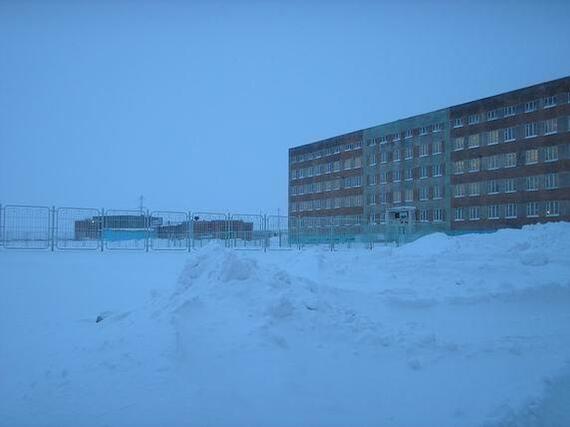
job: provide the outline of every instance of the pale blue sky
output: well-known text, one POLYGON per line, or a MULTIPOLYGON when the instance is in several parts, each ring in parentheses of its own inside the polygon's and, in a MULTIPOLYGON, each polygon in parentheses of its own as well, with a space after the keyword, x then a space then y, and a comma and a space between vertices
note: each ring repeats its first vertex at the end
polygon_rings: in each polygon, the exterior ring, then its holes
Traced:
POLYGON ((520 1, 278 2, 246 1, 190 2, 111 1, 101 2, 0 1, 0 202, 120 208, 136 207, 138 194, 144 194, 150 208, 250 212, 285 210, 287 202, 287 148, 570 74, 570 1, 520 1))

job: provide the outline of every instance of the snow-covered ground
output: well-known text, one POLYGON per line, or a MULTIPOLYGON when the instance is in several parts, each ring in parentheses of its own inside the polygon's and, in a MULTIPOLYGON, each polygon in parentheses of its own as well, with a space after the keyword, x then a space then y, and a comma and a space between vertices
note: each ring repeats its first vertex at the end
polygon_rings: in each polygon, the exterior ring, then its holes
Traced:
POLYGON ((0 426, 550 426, 570 426, 570 224, 559 223, 500 231, 495 234, 448 237, 437 233, 400 248, 330 252, 320 248, 279 253, 239 252, 212 245, 192 253, 106 253, 0 251, 0 426))

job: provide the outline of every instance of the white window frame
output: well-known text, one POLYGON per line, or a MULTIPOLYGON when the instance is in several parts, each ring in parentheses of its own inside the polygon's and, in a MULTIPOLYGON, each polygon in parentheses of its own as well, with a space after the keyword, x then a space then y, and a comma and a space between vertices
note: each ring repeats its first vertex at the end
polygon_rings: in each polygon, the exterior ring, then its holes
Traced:
POLYGON ((557 200, 553 201, 547 201, 546 203, 546 207, 545 216, 548 217, 556 217, 560 216, 560 202, 557 200))

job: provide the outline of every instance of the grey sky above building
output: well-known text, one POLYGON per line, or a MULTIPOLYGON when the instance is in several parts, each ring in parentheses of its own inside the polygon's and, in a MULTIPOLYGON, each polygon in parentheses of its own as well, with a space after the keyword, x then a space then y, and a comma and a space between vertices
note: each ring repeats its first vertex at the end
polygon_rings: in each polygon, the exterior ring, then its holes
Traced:
POLYGON ((0 202, 128 208, 138 206, 138 196, 143 193, 150 208, 249 212, 287 210, 288 148, 568 75, 570 68, 568 51, 570 3, 564 1, 322 2, 74 2, 0 2, 0 202))

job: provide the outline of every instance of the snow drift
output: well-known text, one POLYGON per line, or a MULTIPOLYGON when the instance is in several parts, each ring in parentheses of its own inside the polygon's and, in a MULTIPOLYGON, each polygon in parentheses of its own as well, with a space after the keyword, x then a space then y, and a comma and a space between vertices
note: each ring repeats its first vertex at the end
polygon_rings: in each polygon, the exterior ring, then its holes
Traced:
POLYGON ((569 260, 570 224, 560 223, 500 231, 494 234, 453 237, 432 234, 404 247, 332 252, 317 248, 283 253, 238 252, 212 245, 190 254, 65 254, 0 252, 2 292, 0 319, 3 345, 0 349, 0 425, 171 426, 195 425, 206 426, 379 426, 570 426, 570 265, 569 260))

